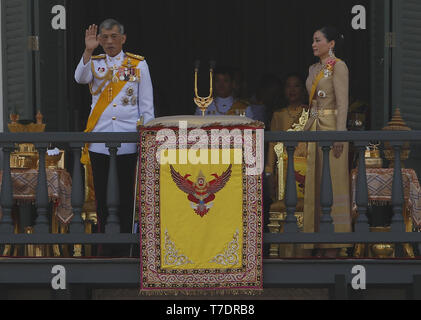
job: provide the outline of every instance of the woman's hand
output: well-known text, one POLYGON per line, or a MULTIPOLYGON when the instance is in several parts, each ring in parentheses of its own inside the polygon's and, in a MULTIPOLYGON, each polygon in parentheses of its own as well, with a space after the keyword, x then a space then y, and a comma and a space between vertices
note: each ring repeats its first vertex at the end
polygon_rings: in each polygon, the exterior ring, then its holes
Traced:
POLYGON ((333 146, 333 151, 334 157, 338 159, 342 156, 344 148, 344 144, 343 143, 336 142, 333 146))

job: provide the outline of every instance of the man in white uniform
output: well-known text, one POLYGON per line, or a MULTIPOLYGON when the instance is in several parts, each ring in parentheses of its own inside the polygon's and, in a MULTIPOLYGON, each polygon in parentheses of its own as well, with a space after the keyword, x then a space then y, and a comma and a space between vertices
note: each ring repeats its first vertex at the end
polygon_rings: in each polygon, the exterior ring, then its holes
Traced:
MULTIPOLYGON (((152 84, 147 63, 143 57, 123 52, 123 46, 126 41, 123 25, 112 19, 108 19, 101 24, 99 28, 95 25, 91 25, 86 31, 85 38, 86 49, 75 73, 75 80, 81 84, 89 84, 92 96, 92 104, 86 132, 136 132, 138 120, 142 118, 144 125, 154 118, 153 91, 152 84), (100 44, 106 54, 98 56, 93 56, 93 52, 100 44)), ((121 233, 132 233, 132 221, 135 172, 137 156, 137 144, 123 144, 118 150, 117 162, 120 192, 120 205, 119 212, 121 229, 121 233)), ((104 232, 107 214, 106 197, 109 160, 109 152, 104 143, 89 145, 89 156, 92 166, 97 206, 99 232, 104 232)))
MULTIPOLYGON (((240 115, 245 113, 247 116, 251 116, 251 111, 248 107, 248 103, 244 101, 234 99, 234 88, 235 84, 234 77, 234 72, 229 68, 221 67, 214 70, 214 83, 215 95, 214 100, 207 110, 206 115, 240 115)), ((197 108, 196 115, 202 115, 201 109, 197 108)))

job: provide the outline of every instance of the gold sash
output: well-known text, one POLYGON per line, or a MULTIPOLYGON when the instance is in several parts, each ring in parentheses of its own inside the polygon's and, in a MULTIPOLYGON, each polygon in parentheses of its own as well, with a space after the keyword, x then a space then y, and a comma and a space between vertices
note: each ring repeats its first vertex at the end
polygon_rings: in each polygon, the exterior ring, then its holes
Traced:
MULTIPOLYGON (((86 129, 84 132, 88 133, 93 131, 96 125, 103 113, 112 101, 116 98, 123 88, 127 83, 127 82, 119 80, 117 83, 110 82, 105 88, 102 92, 90 116, 89 117, 86 129)), ((81 163, 86 165, 90 164, 89 153, 89 144, 85 144, 82 152, 81 163)), ((141 60, 131 59, 132 67, 136 68, 141 60)), ((122 65, 128 65, 128 58, 126 58, 122 65)))
MULTIPOLYGON (((320 195, 320 189, 323 154, 316 142, 308 143, 307 167, 304 200, 304 233, 313 233, 319 230, 321 214, 321 207, 319 199, 320 195)), ((334 221, 334 229, 336 233, 345 232, 343 233, 351 232, 350 211, 349 186, 348 181, 349 177, 348 168, 348 144, 344 144, 344 150, 342 155, 339 159, 335 158, 333 154, 330 154, 330 161, 332 178, 333 196, 333 204, 331 214, 334 221)), ((337 110, 331 109, 324 109, 318 110, 315 107, 310 113, 310 118, 306 129, 310 131, 332 131, 336 130, 336 118, 331 116, 337 115, 337 110), (319 117, 324 117, 323 122, 318 124, 319 117)), ((323 245, 305 244, 302 248, 307 249, 321 248, 323 249, 344 248, 350 246, 345 244, 335 244, 323 245)), ((312 104, 319 82, 324 76, 324 70, 322 70, 314 80, 310 98, 312 104)))

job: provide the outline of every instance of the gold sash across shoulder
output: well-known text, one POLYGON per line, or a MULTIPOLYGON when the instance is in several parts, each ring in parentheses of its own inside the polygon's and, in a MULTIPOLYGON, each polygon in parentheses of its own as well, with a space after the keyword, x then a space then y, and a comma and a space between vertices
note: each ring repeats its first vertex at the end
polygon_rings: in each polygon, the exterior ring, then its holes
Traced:
MULTIPOLYGON (((128 82, 118 80, 115 84, 112 80, 105 88, 102 92, 90 116, 89 117, 86 130, 84 132, 88 133, 93 131, 96 125, 103 113, 112 101, 116 98, 123 88, 128 82)), ((86 144, 83 150, 81 160, 81 164, 90 164, 89 153, 89 144, 86 144)), ((132 66, 136 68, 140 61, 136 59, 132 62, 132 66)), ((129 57, 127 57, 124 62, 123 65, 127 64, 129 57)))
MULTIPOLYGON (((350 203, 349 187, 348 156, 349 145, 344 142, 344 149, 341 157, 336 159, 331 152, 330 157, 334 203, 332 207, 331 215, 334 221, 334 229, 336 233, 351 232, 350 203)), ((321 212, 319 199, 320 195, 321 171, 323 155, 316 143, 308 143, 307 171, 306 175, 304 209, 304 233, 313 233, 319 231, 321 212)), ((328 72, 333 72, 334 64, 330 64, 320 72, 314 81, 311 91, 310 100, 312 107, 310 110, 310 117, 305 129, 309 131, 336 131, 336 116, 339 112, 334 109, 318 109, 313 100, 321 79, 323 78, 327 68, 328 72)), ((306 244, 303 249, 314 249, 315 247, 323 249, 338 248, 345 248, 351 245, 340 244, 318 245, 306 244)), ((336 63, 341 60, 337 59, 336 63)))
POLYGON ((309 98, 309 106, 311 107, 318 85, 320 81, 324 76, 325 75, 325 71, 327 70, 331 72, 333 71, 334 65, 338 62, 342 60, 338 59, 335 59, 334 62, 334 64, 329 64, 329 63, 322 69, 314 80, 309 98))

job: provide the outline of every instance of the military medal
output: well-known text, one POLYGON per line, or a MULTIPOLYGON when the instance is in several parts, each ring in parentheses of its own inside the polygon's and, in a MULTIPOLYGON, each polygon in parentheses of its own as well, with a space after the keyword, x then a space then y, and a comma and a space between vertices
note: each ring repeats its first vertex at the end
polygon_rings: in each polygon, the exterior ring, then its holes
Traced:
POLYGON ((140 82, 141 78, 140 80, 140 69, 137 69, 137 68, 133 70, 134 76, 134 82, 140 82))
POLYGON ((126 91, 127 96, 131 97, 132 95, 133 97, 134 92, 134 88, 132 87, 128 87, 126 91))
POLYGON ((333 75, 333 71, 335 66, 337 62, 336 59, 330 59, 332 60, 328 60, 325 66, 324 73, 325 78, 327 78, 333 75))
POLYGON ((120 67, 118 71, 118 76, 120 80, 120 81, 124 81, 124 67, 120 67))
POLYGON ((124 81, 127 81, 127 83, 130 79, 130 70, 128 68, 124 68, 124 81))
POLYGON ((112 82, 115 83, 117 83, 119 80, 118 76, 118 72, 114 72, 118 69, 117 68, 115 65, 111 68, 113 76, 112 78, 112 82))
POLYGON ((134 72, 133 72, 134 70, 135 69, 131 68, 129 70, 129 80, 130 82, 134 82, 135 78, 134 77, 134 72))
POLYGON ((132 65, 132 60, 129 58, 127 61, 127 65, 124 66, 123 76, 119 76, 121 80, 124 76, 124 81, 133 82, 140 82, 140 70, 134 67, 133 63, 132 65))
POLYGON ((122 100, 122 104, 123 106, 127 106, 129 103, 130 102, 128 97, 123 97, 122 100))
POLYGON ((131 98, 131 103, 133 106, 137 105, 137 98, 138 97, 134 96, 131 98))
POLYGON ((319 90, 318 93, 318 97, 322 98, 326 98, 327 95, 326 92, 322 91, 323 90, 319 90))

